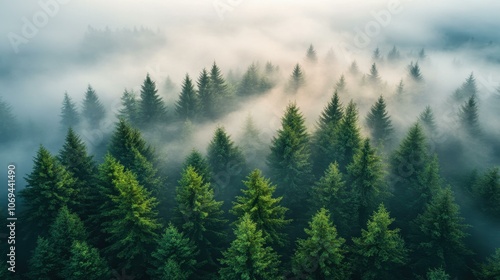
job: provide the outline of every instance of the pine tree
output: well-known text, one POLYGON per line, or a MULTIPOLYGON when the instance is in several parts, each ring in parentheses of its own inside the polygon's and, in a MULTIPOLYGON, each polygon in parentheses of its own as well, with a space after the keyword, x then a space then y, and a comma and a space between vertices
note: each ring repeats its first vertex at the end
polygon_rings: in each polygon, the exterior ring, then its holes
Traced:
POLYGON ((196 119, 200 109, 199 99, 194 87, 193 83, 188 74, 187 73, 183 82, 181 92, 178 100, 176 104, 176 112, 178 117, 183 120, 190 120, 192 121, 196 119))
POLYGON ((214 102, 211 103, 212 106, 208 112, 210 117, 216 118, 221 116, 229 111, 229 107, 231 100, 231 94, 228 86, 223 76, 219 67, 214 62, 211 69, 209 77, 209 87, 210 95, 213 99, 214 102))
POLYGON ((93 88, 89 84, 83 101, 82 117, 91 128, 98 128, 100 123, 105 117, 105 110, 93 88))
POLYGON ((41 145, 34 160, 34 164, 32 172, 25 178, 27 184, 26 188, 19 192, 24 202, 24 220, 31 224, 30 230, 34 233, 39 233, 43 235, 47 229, 47 225, 50 225, 55 219, 59 209, 65 205, 73 206, 73 202, 75 197, 75 190, 74 188, 75 180, 67 170, 51 155, 49 151, 41 145))
POLYGON ((263 86, 259 75, 257 66, 253 62, 248 68, 241 80, 238 86, 237 93, 239 96, 243 96, 247 97, 263 92, 263 86))
POLYGON ((198 175, 202 177, 203 183, 207 183, 211 182, 212 178, 210 167, 207 161, 198 150, 194 149, 193 149, 189 155, 186 158, 184 162, 183 167, 184 170, 191 166, 198 175))
POLYGON ((425 54, 425 49, 423 48, 419 51, 418 56, 419 60, 424 61, 427 57, 426 52, 425 54))
POLYGON ((494 253, 491 257, 487 258, 485 263, 479 265, 479 269, 476 271, 474 271, 474 275, 479 279, 484 280, 493 279, 497 280, 500 279, 500 249, 496 249, 494 253))
POLYGON ((408 75, 411 80, 416 83, 419 83, 423 81, 423 77, 421 73, 420 68, 417 61, 415 64, 412 61, 409 66, 408 64, 407 70, 408 68, 408 75))
POLYGON ((351 100, 347 106, 345 112, 341 121, 338 128, 336 145, 335 146, 336 151, 334 157, 339 164, 340 170, 344 172, 351 161, 361 146, 361 139, 360 130, 358 124, 358 110, 356 104, 351 100))
POLYGON ((401 79, 396 89, 396 94, 399 96, 403 95, 405 91, 404 88, 404 86, 403 79, 401 79))
POLYGON ((472 72, 469 76, 461 86, 460 88, 455 91, 453 96, 456 102, 461 102, 468 99, 469 99, 474 96, 478 93, 478 91, 475 78, 472 72))
POLYGON ((249 215, 252 221, 256 224, 257 230, 260 230, 267 244, 283 247, 286 242, 286 235, 283 231, 284 227, 292 221, 285 219, 286 208, 280 205, 282 197, 273 198, 273 193, 277 187, 271 185, 269 179, 264 178, 260 170, 256 169, 249 175, 244 183, 247 188, 242 190, 244 196, 238 196, 231 212, 236 215, 241 219, 245 214, 249 215))
POLYGON ((239 147, 232 141, 230 137, 225 131, 223 127, 218 127, 215 131, 214 136, 208 146, 207 151, 207 160, 211 168, 213 176, 214 189, 216 187, 216 197, 223 200, 233 201, 235 196, 238 194, 241 180, 247 171, 245 159, 239 147))
POLYGON ((280 262, 278 256, 271 247, 267 246, 261 230, 258 230, 256 225, 252 220, 249 214, 245 214, 241 219, 234 232, 236 238, 231 244, 227 251, 223 252, 224 259, 219 260, 223 266, 219 271, 220 275, 220 279, 225 280, 243 279, 254 280, 260 279, 265 280, 270 280, 279 279, 278 268, 280 262))
POLYGON ((378 62, 376 61, 381 61, 382 59, 382 57, 380 49, 378 47, 373 51, 372 56, 373 61, 378 62))
POLYGON ((119 110, 118 117, 119 119, 123 119, 129 123, 133 126, 137 126, 139 123, 139 104, 136 98, 136 94, 132 91, 129 91, 125 89, 125 90, 122 95, 121 100, 121 104, 123 108, 119 110))
POLYGON ((294 93, 296 93, 299 89, 305 85, 305 76, 299 64, 296 64, 293 70, 287 85, 287 92, 294 93))
POLYGON ((475 95, 473 95, 461 106, 459 113, 459 117, 462 128, 468 135, 472 136, 476 136, 481 134, 481 130, 479 122, 478 107, 476 101, 475 95))
POLYGON ((450 277, 442 267, 438 267, 440 268, 430 269, 427 272, 427 280, 450 280, 450 277))
POLYGON ((387 58, 390 62, 394 62, 398 61, 401 57, 399 50, 395 47, 397 46, 393 46, 393 47, 389 53, 388 52, 387 58))
POLYGON ((74 131, 71 127, 69 129, 65 139, 65 143, 59 153, 58 158, 59 161, 73 177, 75 181, 74 183, 75 199, 73 203, 75 206, 75 212, 85 221, 88 217, 88 207, 90 207, 91 202, 88 196, 91 188, 95 187, 95 175, 97 172, 97 168, 92 156, 88 155, 87 150, 85 145, 78 135, 74 131))
POLYGON ((307 239, 299 239, 297 242, 297 248, 292 259, 292 269, 294 274, 301 279, 313 280, 314 279, 347 279, 344 262, 344 255, 345 251, 344 246, 345 240, 339 236, 336 229, 331 220, 328 210, 322 208, 312 217, 312 221, 309 222, 309 228, 304 229, 307 235, 307 239))
POLYGON ((158 204, 156 198, 152 197, 150 193, 138 183, 133 173, 119 165, 114 169, 116 179, 112 181, 112 189, 109 195, 109 209, 100 213, 106 219, 102 224, 102 230, 107 236, 106 240, 108 244, 104 251, 113 266, 122 268, 132 273, 138 277, 144 275, 148 261, 157 237, 160 226, 155 208, 158 204))
POLYGON ((69 280, 76 280, 83 279, 92 280, 109 279, 111 275, 107 262, 99 255, 99 251, 95 248, 90 246, 84 241, 74 241, 71 247, 69 259, 65 260, 66 263, 64 268, 61 273, 64 279, 69 280))
POLYGON ((48 280, 59 279, 63 279, 58 277, 57 263, 60 258, 56 254, 52 249, 50 242, 45 238, 39 236, 37 240, 37 244, 30 260, 29 261, 29 268, 28 276, 32 279, 48 280))
POLYGON ((305 125, 305 121, 303 116, 296 104, 292 103, 287 106, 284 116, 281 118, 282 128, 278 130, 277 136, 273 137, 271 147, 271 153, 267 159, 267 164, 269 168, 271 176, 271 180, 277 184, 277 196, 283 196, 284 206, 290 209, 293 216, 295 217, 299 214, 308 197, 310 185, 312 179, 309 144, 309 136, 305 125))
POLYGON ((17 120, 12 112, 12 108, 9 104, 2 100, 2 97, 0 97, 0 144, 6 143, 16 138, 19 134, 14 131, 10 128, 14 127, 18 127, 17 120))
POLYGON ((156 83, 151 79, 148 73, 141 87, 140 99, 138 103, 138 111, 139 115, 138 120, 140 125, 145 128, 149 128, 154 125, 162 123, 166 120, 166 116, 167 112, 163 101, 159 95, 156 87, 156 83))
POLYGON ((499 168, 497 167, 489 170, 482 176, 476 181, 472 187, 472 191, 478 203, 481 210, 487 215, 496 219, 500 219, 500 177, 499 168))
POLYGON ((469 226, 463 223, 463 219, 460 215, 459 211, 459 207, 454 201, 454 196, 450 188, 448 187, 439 191, 427 205, 425 210, 415 221, 416 228, 418 228, 416 240, 418 240, 418 259, 420 263, 428 267, 442 266, 451 276, 456 276, 463 266, 465 256, 471 252, 465 246, 464 239, 469 235, 465 232, 469 226))
POLYGON ((313 169, 316 176, 321 176, 328 165, 336 159, 336 146, 338 139, 338 131, 343 115, 343 107, 339 99, 337 89, 333 94, 332 98, 322 112, 317 124, 317 129, 312 138, 312 155, 313 169))
POLYGON ((399 234, 399 229, 388 229, 394 220, 389 214, 383 205, 380 205, 378 209, 367 223, 367 230, 363 229, 360 237, 353 238, 354 245, 353 250, 355 258, 355 269, 361 279, 390 279, 397 278, 397 269, 407 262, 407 251, 404 241, 399 234))
POLYGON ((177 206, 175 210, 177 223, 182 232, 191 240, 195 243, 200 252, 196 260, 199 264, 204 264, 201 271, 209 272, 213 272, 216 267, 216 260, 221 247, 221 243, 225 237, 224 229, 227 221, 223 217, 223 211, 221 210, 222 202, 219 202, 214 199, 214 193, 209 183, 204 183, 201 177, 195 171, 193 167, 189 166, 183 173, 178 185, 176 197, 177 206))
POLYGON ((357 76, 359 73, 359 68, 356 61, 354 60, 351 64, 349 70, 350 74, 353 76, 357 76))
POLYGON ((377 63, 373 63, 370 69, 370 73, 368 76, 368 80, 370 84, 376 86, 380 84, 381 82, 381 81, 378 70, 376 64, 377 63))
POLYGON ((243 133, 240 135, 239 140, 240 146, 245 157, 249 165, 253 165, 259 168, 265 168, 265 161, 263 160, 267 154, 268 151, 266 146, 261 138, 261 131, 257 127, 251 115, 248 115, 245 121, 243 129, 243 133))
POLYGON ((430 136, 437 131, 437 126, 435 122, 434 115, 434 114, 430 106, 426 106, 425 110, 421 113, 419 117, 419 121, 422 123, 423 127, 429 135, 430 136))
POLYGON ((65 131, 70 127, 76 127, 80 122, 80 117, 76 108, 76 104, 72 101, 67 92, 65 92, 61 110, 61 126, 63 131, 65 131))
POLYGON ((156 250, 151 254, 152 258, 151 262, 153 267, 148 272, 152 279, 171 279, 186 280, 190 278, 197 268, 197 263, 195 259, 198 253, 194 243, 182 233, 178 231, 176 227, 171 224, 170 223, 159 240, 156 250))
POLYGON ((335 86, 335 91, 340 93, 344 93, 347 92, 347 87, 344 74, 342 74, 335 86))
POLYGON ((206 69, 203 69, 200 74, 197 81, 198 93, 203 118, 211 118, 213 109, 215 105, 215 100, 210 89, 210 77, 206 69))
POLYGON ((375 104, 373 104, 366 118, 366 122, 369 129, 371 133, 372 139, 375 145, 383 145, 388 142, 389 142, 394 129, 393 128, 391 120, 386 108, 386 104, 384 99, 382 95, 381 95, 375 104))
POLYGON ((311 44, 308 49, 306 55, 307 62, 314 64, 317 63, 317 56, 316 51, 313 46, 312 44, 311 44))
POLYGON ((369 217, 369 214, 376 210, 376 208, 387 196, 389 191, 384 179, 384 168, 382 164, 382 160, 371 146, 369 140, 365 139, 361 149, 356 154, 352 162, 347 168, 348 180, 350 187, 351 207, 356 207, 357 219, 360 228, 365 224, 369 217))

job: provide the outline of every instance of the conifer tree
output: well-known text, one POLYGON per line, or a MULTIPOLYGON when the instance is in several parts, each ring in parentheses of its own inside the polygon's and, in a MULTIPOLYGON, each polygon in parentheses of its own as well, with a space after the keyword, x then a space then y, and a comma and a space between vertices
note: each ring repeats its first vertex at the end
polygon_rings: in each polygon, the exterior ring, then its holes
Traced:
POLYGON ((351 64, 349 69, 349 73, 353 76, 357 76, 359 73, 359 68, 356 61, 354 60, 351 64))
POLYGON ((30 268, 27 274, 32 279, 48 280, 57 279, 64 279, 58 277, 57 263, 60 258, 56 254, 52 249, 50 242, 45 238, 39 236, 37 240, 37 244, 34 250, 31 258, 28 263, 30 268))
POLYGON ((305 85, 305 77, 303 72, 299 64, 296 64, 293 70, 287 85, 287 92, 292 93, 296 93, 299 89, 305 85))
POLYGON ((381 61, 382 59, 382 57, 380 49, 378 47, 373 51, 372 56, 373 61, 378 62, 376 61, 381 61))
POLYGON ((176 112, 178 117, 182 120, 190 120, 192 121, 196 119, 200 109, 199 99, 194 87, 193 83, 191 79, 187 73, 183 82, 181 92, 178 100, 176 104, 176 112))
POLYGON ((366 118, 366 122, 371 133, 373 141, 375 145, 383 145, 389 141, 393 132, 392 122, 386 108, 386 104, 384 99, 382 95, 381 95, 375 104, 373 104, 366 118))
POLYGON ((312 217, 312 221, 309 222, 309 228, 304 229, 307 235, 307 239, 299 239, 297 242, 297 248, 292 259, 292 269, 294 274, 301 279, 347 279, 344 262, 344 252, 345 254, 344 244, 345 240, 339 236, 336 229, 331 220, 328 210, 322 208, 312 217))
POLYGON ((88 125, 92 128, 98 128, 100 123, 105 117, 105 111, 104 107, 100 101, 94 89, 89 84, 83 101, 82 116, 88 125))
POLYGON ((132 91, 128 91, 126 88, 122 95, 121 100, 121 104, 123 108, 120 109, 118 114, 118 118, 124 120, 128 122, 133 126, 137 126, 139 123, 139 104, 137 99, 136 98, 136 94, 132 91))
POLYGON ((267 154, 268 151, 260 136, 261 132, 257 127, 251 115, 248 115, 245 121, 243 129, 243 133, 240 135, 239 140, 240 146, 249 165, 251 164, 259 168, 265 168, 265 162, 263 160, 267 154))
POLYGON ((207 160, 211 168, 213 178, 214 188, 216 188, 216 196, 223 200, 232 201, 239 191, 240 183, 247 171, 245 159, 239 147, 234 143, 226 132, 223 127, 218 127, 215 132, 213 137, 207 148, 207 160))
POLYGON ((156 212, 157 200, 143 187, 138 182, 132 172, 117 165, 115 172, 116 179, 111 181, 113 189, 109 195, 109 210, 100 214, 106 219, 102 224, 102 230, 107 236, 106 240, 108 244, 104 251, 113 266, 122 268, 130 272, 137 277, 141 277, 145 273, 147 263, 149 259, 158 235, 158 231, 161 225, 158 221, 156 212))
POLYGON ((427 205, 425 210, 415 221, 415 225, 417 229, 418 250, 419 254, 417 264, 421 264, 429 267, 442 266, 451 276, 456 276, 459 271, 462 267, 464 262, 464 256, 468 255, 470 252, 466 247, 463 239, 469 235, 465 232, 469 225, 464 224, 459 212, 459 206, 455 203, 453 194, 450 188, 448 187, 439 191, 427 205))
POLYGON ((167 112, 163 101, 159 95, 156 87, 156 83, 151 79, 148 73, 141 87, 141 91, 138 109, 139 116, 138 120, 140 125, 145 128, 149 128, 154 125, 159 124, 165 121, 167 112))
POLYGON ((468 135, 472 136, 476 136, 481 134, 481 129, 479 123, 478 107, 476 101, 475 95, 473 95, 461 106, 459 113, 459 117, 462 128, 468 135))
POLYGON ((347 87, 344 74, 342 74, 335 86, 335 91, 340 93, 344 93, 347 92, 347 87))
POLYGON ((376 64, 377 63, 373 63, 370 69, 370 72, 368 76, 368 80, 370 84, 376 86, 380 84, 381 82, 381 81, 378 70, 376 64))
POLYGON ((461 102, 465 100, 469 99, 474 96, 478 93, 478 90, 475 78, 472 72, 469 76, 461 86, 460 88, 455 91, 453 96, 456 101, 461 102))
POLYGON ((404 88, 404 86, 403 79, 401 79, 396 89, 396 94, 399 96, 403 95, 405 91, 404 88))
POLYGON ((81 280, 79 279, 94 280, 109 279, 111 275, 107 262, 101 257, 97 249, 88 245, 86 241, 74 241, 71 247, 70 254, 70 258, 66 260, 65 266, 61 273, 64 279, 69 280, 81 280))
POLYGON ((222 203, 214 199, 214 192, 209 183, 203 183, 203 179, 197 174, 192 166, 189 166, 183 173, 178 185, 176 197, 177 206, 175 210, 176 215, 177 225, 186 236, 195 243, 200 252, 197 258, 198 263, 203 265, 200 271, 213 272, 216 267, 216 260, 221 248, 221 244, 225 237, 224 229, 227 221, 223 218, 222 203))
POLYGON ((309 63, 315 64, 317 61, 317 56, 316 51, 313 46, 312 44, 311 44, 308 49, 306 54, 306 58, 309 63))
POLYGON ((292 221, 285 219, 286 208, 280 205, 282 197, 272 197, 276 187, 271 185, 269 179, 264 178, 260 170, 256 169, 247 176, 247 181, 243 181, 247 189, 242 189, 243 195, 237 197, 231 212, 241 218, 246 214, 248 214, 257 227, 257 230, 261 230, 264 238, 269 245, 285 246, 286 241, 286 235, 283 231, 285 226, 292 221))
POLYGON ((422 123, 423 127, 429 135, 430 136, 437 131, 437 126, 435 122, 434 115, 434 114, 430 106, 426 106, 425 110, 421 113, 419 117, 419 121, 422 123))
POLYGON ((201 110, 203 118, 211 118, 213 107, 216 106, 214 97, 210 89, 210 77, 205 67, 201 72, 197 80, 198 94, 200 101, 201 110))
POLYGON ((189 279, 197 269, 197 263, 195 259, 198 253, 198 252, 193 242, 182 233, 178 231, 176 227, 171 224, 170 223, 159 240, 156 250, 151 254, 152 258, 151 262, 153 267, 148 272, 152 279, 172 279, 185 280, 189 279))
POLYGON ((186 158, 184 162, 183 167, 184 170, 191 166, 198 175, 202 177, 203 183, 207 183, 211 182, 212 179, 210 167, 207 161, 198 150, 195 149, 194 148, 186 158))
POLYGON ((494 279, 496 280, 500 278, 500 249, 496 249, 494 253, 491 256, 486 259, 485 263, 479 265, 479 269, 476 271, 474 271, 474 275, 479 279, 483 280, 494 279))
POLYGON ((416 63, 411 62, 409 66, 408 64, 407 70, 408 68, 408 75, 411 80, 416 83, 419 83, 423 81, 423 77, 421 73, 420 68, 417 61, 416 63))
POLYGON ((239 96, 243 96, 248 97, 260 93, 264 91, 263 85, 259 75, 257 66, 253 62, 248 68, 241 80, 238 86, 237 93, 239 96))
POLYGON ((61 126, 63 131, 65 131, 70 127, 77 127, 80 122, 80 117, 77 110, 76 105, 69 96, 67 92, 65 92, 61 110, 61 126))
POLYGON ((12 114, 12 109, 10 105, 6 102, 2 100, 2 97, 0 97, 0 143, 6 143, 14 139, 18 134, 10 128, 14 127, 18 127, 17 121, 13 113, 12 114))
POLYGON ((397 46, 393 46, 393 47, 389 53, 388 53, 387 57, 388 61, 393 62, 394 62, 398 61, 401 57, 399 50, 395 47, 397 46))
POLYGON ((41 145, 34 160, 34 164, 32 172, 25 178, 27 184, 26 188, 19 192, 24 201, 24 220, 31 224, 30 230, 34 233, 44 234, 47 229, 47 225, 50 225, 55 219, 59 209, 65 205, 73 206, 73 202, 75 197, 75 190, 74 188, 75 180, 71 175, 57 160, 49 151, 41 145))
POLYGON ((425 49, 423 48, 419 51, 418 56, 419 60, 420 60, 424 61, 427 57, 426 52, 425 54, 425 49))
POLYGON ((430 269, 427 272, 427 280, 450 280, 450 277, 442 267, 438 267, 440 268, 430 269))
POLYGON ((234 232, 236 238, 231 244, 227 251, 223 252, 224 257, 220 261, 223 266, 219 271, 220 279, 224 280, 243 279, 247 279, 251 280, 255 279, 270 280, 279 279, 278 268, 280 262, 278 256, 271 247, 267 246, 261 230, 258 230, 256 225, 252 220, 249 214, 245 214, 241 219, 234 232))
POLYGON ((308 198, 310 185, 312 178, 310 158, 309 139, 303 116, 296 104, 292 103, 287 106, 284 116, 281 120, 282 127, 277 131, 277 136, 273 137, 271 147, 271 152, 267 159, 267 163, 271 174, 271 180, 277 184, 277 195, 284 197, 283 201, 285 207, 289 208, 294 216, 303 211, 299 211, 308 198))
POLYGON ((335 154, 335 158, 339 165, 340 170, 344 172, 351 161, 361 146, 361 139, 360 130, 358 124, 358 110, 356 104, 351 100, 347 106, 345 112, 338 128, 337 136, 338 135, 335 147, 336 151, 335 154))
POLYGON ((353 238, 354 245, 353 250, 355 258, 355 270, 361 279, 388 279, 397 278, 397 269, 407 262, 407 251, 404 241, 399 234, 399 229, 389 229, 394 220, 389 214, 383 205, 380 205, 378 209, 367 223, 367 228, 362 230, 361 237, 357 237, 353 238))
POLYGON ((212 105, 208 111, 210 117, 215 118, 219 117, 229 111, 229 107, 231 100, 231 94, 228 86, 222 74, 220 69, 215 62, 214 62, 210 71, 209 80, 209 88, 210 96, 213 98, 213 102, 207 105, 212 105))
POLYGON ((500 177, 499 168, 495 167, 487 171, 484 175, 479 177, 472 187, 472 191, 478 203, 481 210, 487 215, 496 219, 500 219, 500 177))

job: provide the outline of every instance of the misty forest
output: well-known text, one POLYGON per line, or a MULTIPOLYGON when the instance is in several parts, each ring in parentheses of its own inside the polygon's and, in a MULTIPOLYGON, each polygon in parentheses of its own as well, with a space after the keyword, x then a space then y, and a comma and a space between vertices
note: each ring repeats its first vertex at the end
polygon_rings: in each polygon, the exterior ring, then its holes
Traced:
MULTIPOLYGON (((186 32, 143 27, 117 28, 87 26, 78 41, 49 50, 50 42, 41 29, 31 44, 17 45, 20 54, 2 55, 0 66, 2 90, 0 94, 0 153, 3 167, 15 165, 16 181, 15 273, 9 270, 9 228, 2 226, 0 279, 226 279, 265 280, 284 279, 500 279, 500 84, 484 73, 500 73, 500 42, 485 38, 445 33, 441 43, 406 43, 396 36, 357 34, 358 39, 369 40, 369 46, 346 46, 341 36, 329 38, 304 35, 315 30, 298 30, 293 42, 281 27, 273 27, 273 39, 253 39, 235 35, 255 15, 238 17, 246 8, 243 3, 205 27, 187 25, 186 32), (46 45, 45 53, 36 49, 37 39, 46 45), (199 35, 197 41, 173 39, 199 35), (231 41, 243 40, 245 47, 231 41)), ((7 175, 3 175, 0 210, 4 221, 8 220, 7 175)), ((395 14, 387 32, 399 18, 395 14)))

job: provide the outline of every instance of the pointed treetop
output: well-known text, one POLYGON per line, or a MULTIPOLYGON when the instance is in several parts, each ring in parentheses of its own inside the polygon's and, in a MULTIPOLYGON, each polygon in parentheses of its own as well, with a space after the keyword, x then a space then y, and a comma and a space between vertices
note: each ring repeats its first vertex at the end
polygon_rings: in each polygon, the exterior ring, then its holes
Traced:
POLYGON ((306 56, 308 62, 312 63, 316 63, 317 61, 317 55, 315 50, 312 44, 308 48, 306 56))

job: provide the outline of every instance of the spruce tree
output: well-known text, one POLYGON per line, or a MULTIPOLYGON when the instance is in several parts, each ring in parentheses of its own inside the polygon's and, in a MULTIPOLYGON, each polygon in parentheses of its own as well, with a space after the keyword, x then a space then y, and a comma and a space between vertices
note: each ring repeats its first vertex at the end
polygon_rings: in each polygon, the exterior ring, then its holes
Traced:
POLYGON ((371 133, 372 139, 375 145, 383 145, 390 141, 393 131, 394 130, 392 124, 390 117, 388 114, 385 101, 382 95, 381 95, 375 104, 373 104, 366 118, 366 122, 369 129, 371 133))
POLYGON ((299 89, 305 85, 305 77, 303 72, 299 64, 296 64, 293 70, 287 85, 287 92, 292 93, 296 93, 299 89))
POLYGON ((158 95, 158 91, 156 87, 156 83, 151 79, 148 73, 141 87, 141 91, 138 109, 139 116, 138 120, 140 125, 145 128, 149 128, 157 124, 163 123, 166 119, 167 110, 164 103, 160 96, 158 95))
POLYGON ((499 168, 497 167, 489 170, 482 176, 476 181, 472 187, 472 191, 476 199, 480 209, 487 215, 496 219, 500 219, 500 177, 499 168))
POLYGON ((259 168, 265 168, 265 163, 264 159, 268 151, 266 146, 260 136, 261 132, 257 127, 251 115, 248 115, 245 121, 243 129, 243 133, 240 135, 239 140, 240 146, 245 157, 249 165, 251 164, 259 168))
POLYGON ((280 205, 282 197, 272 197, 276 187, 271 185, 269 179, 264 178, 260 170, 256 169, 247 176, 247 181, 243 181, 247 189, 242 189, 243 195, 237 197, 231 212, 236 215, 241 219, 245 214, 248 214, 257 227, 257 230, 261 230, 264 238, 268 244, 283 247, 286 242, 286 235, 284 232, 284 227, 292 221, 285 219, 286 208, 280 205))
POLYGON ((229 107, 231 100, 231 94, 228 86, 222 74, 220 69, 215 62, 214 62, 210 71, 209 80, 209 89, 210 95, 213 99, 213 102, 206 105, 212 105, 209 109, 209 117, 217 118, 228 112, 230 108, 229 107))
POLYGON ((64 268, 61 273, 64 279, 69 280, 81 280, 79 279, 94 280, 109 279, 111 275, 107 262, 101 257, 97 249, 89 245, 84 241, 74 241, 71 247, 70 254, 70 258, 65 260, 66 263, 64 268))
POLYGON ((207 160, 211 168, 213 181, 216 192, 216 197, 226 201, 233 201, 235 196, 238 194, 241 180, 247 171, 245 159, 239 147, 234 143, 226 132, 223 127, 218 127, 215 131, 214 135, 207 149, 207 160))
POLYGON ((58 277, 58 269, 57 265, 59 258, 56 254, 52 249, 50 242, 45 238, 39 236, 37 240, 37 244, 34 250, 31 258, 28 263, 30 268, 26 275, 32 279, 49 280, 58 279, 63 279, 58 277))
POLYGON ((404 86, 405 86, 403 82, 403 79, 401 79, 397 87, 396 88, 396 93, 398 96, 399 97, 404 94, 405 91, 404 86))
POLYGON ((356 273, 362 279, 389 279, 398 278, 398 268, 406 264, 408 251, 405 247, 404 241, 400 235, 398 228, 394 229, 389 228, 394 220, 389 214, 383 205, 380 205, 377 211, 373 213, 371 218, 367 224, 367 228, 362 230, 361 237, 357 237, 353 238, 354 245, 353 252, 355 261, 354 264, 356 273))
POLYGON ((308 49, 306 55, 307 62, 314 64, 317 62, 317 56, 316 51, 313 46, 312 44, 311 44, 308 49))
POLYGON ((479 122, 478 108, 476 100, 475 95, 473 95, 461 106, 459 113, 459 118, 462 129, 470 136, 476 136, 481 134, 481 130, 479 122))
POLYGON ((196 257, 198 252, 193 242, 182 233, 178 231, 176 227, 171 224, 170 223, 159 240, 156 249, 151 255, 152 259, 151 261, 153 268, 148 271, 148 273, 152 279, 172 279, 185 280, 189 279, 197 269, 196 257), (177 278, 172 276, 177 274, 177 278))
POLYGON ((456 276, 463 267, 464 261, 464 257, 470 253, 463 240, 469 235, 465 232, 469 226, 463 223, 464 219, 460 216, 459 207, 454 200, 454 196, 450 188, 448 187, 439 191, 427 205, 424 212, 415 220, 415 226, 418 230, 416 233, 418 260, 417 265, 422 265, 428 268, 430 267, 441 266, 452 276, 456 276))
POLYGON ((136 100, 136 95, 133 91, 129 91, 125 89, 125 90, 122 95, 121 100, 121 104, 123 108, 120 109, 118 115, 117 115, 119 119, 123 119, 129 123, 133 126, 138 126, 139 124, 139 104, 137 98, 136 100))
POLYGON ((209 183, 203 183, 203 179, 197 174, 192 166, 189 166, 183 173, 178 185, 176 197, 177 206, 175 210, 177 225, 186 236, 195 243, 200 252, 196 260, 203 265, 198 274, 209 273, 213 273, 217 265, 216 260, 220 251, 222 243, 225 237, 225 225, 227 221, 223 218, 222 203, 214 199, 214 192, 209 183))
POLYGON ((186 158, 183 164, 183 168, 184 170, 191 166, 198 175, 202 177, 203 183, 207 183, 211 182, 212 178, 210 167, 209 163, 207 161, 198 150, 195 149, 194 148, 186 158))
POLYGON ((353 76, 357 76, 359 73, 359 68, 356 61, 354 60, 351 64, 349 68, 349 73, 353 76))
POLYGON ((292 259, 292 270, 295 275, 301 279, 313 280, 314 279, 347 279, 347 271, 345 271, 344 258, 345 251, 344 246, 345 240, 339 236, 335 227, 330 217, 328 210, 322 208, 312 217, 312 221, 309 222, 309 228, 304 229, 307 235, 307 239, 299 239, 297 242, 297 248, 292 259))
POLYGON ((442 267, 438 267, 440 268, 430 269, 428 270, 426 276, 427 276, 426 280, 450 280, 451 277, 450 277, 442 267))
POLYGON ((354 156, 357 152, 361 146, 361 139, 360 130, 358 124, 358 110, 356 104, 351 100, 347 106, 345 112, 341 121, 338 128, 337 137, 335 148, 335 159, 339 164, 339 169, 344 173, 348 165, 353 159, 354 156))
POLYGON ((335 91, 341 93, 346 93, 347 91, 347 87, 344 74, 342 74, 335 86, 335 91))
POLYGON ((479 265, 479 269, 475 271, 474 270, 474 275, 479 279, 484 280, 493 279, 497 280, 500 279, 500 249, 496 249, 494 253, 489 257, 487 258, 485 262, 479 265))
POLYGON ((231 244, 227 251, 223 252, 223 257, 220 261, 223 266, 219 271, 220 279, 225 280, 243 279, 254 280, 260 279, 263 280, 272 280, 279 279, 279 274, 278 267, 280 262, 278 256, 271 247, 267 246, 266 242, 261 230, 257 230, 257 225, 253 222, 249 214, 245 214, 241 219, 234 232, 235 239, 231 244))
POLYGON ((437 131, 437 126, 435 122, 434 115, 434 114, 430 106, 426 106, 425 110, 421 113, 419 117, 419 121, 422 123, 423 127, 426 131, 427 132, 429 137, 437 131))
POLYGON ((61 109, 61 122, 60 122, 62 130, 65 131, 70 127, 75 127, 79 125, 80 121, 80 117, 77 110, 76 105, 69 96, 67 92, 65 92, 63 101, 61 109))
POLYGON ((317 129, 312 138, 312 155, 313 169, 316 176, 321 176, 330 163, 337 159, 336 147, 338 139, 338 131, 343 115, 343 107, 339 99, 337 90, 336 89, 332 97, 332 98, 322 112, 317 125, 317 129))
POLYGON ((38 233, 42 234, 46 233, 47 228, 55 219, 59 209, 65 205, 73 206, 75 195, 75 180, 71 175, 57 160, 49 151, 41 145, 34 160, 34 164, 32 172, 25 178, 28 186, 19 192, 24 202, 24 220, 31 224, 30 230, 34 233, 38 233))
POLYGON ((263 92, 263 85, 259 75, 257 66, 253 62, 248 68, 241 80, 238 86, 237 93, 240 96, 246 97, 254 95, 263 92))
POLYGON ((394 62, 398 61, 401 57, 399 50, 395 47, 397 46, 393 46, 393 47, 389 53, 388 53, 387 57, 388 61, 393 62, 394 62))
POLYGON ((473 74, 472 72, 469 76, 461 86, 460 88, 455 91, 453 96, 456 102, 462 102, 465 100, 469 99, 474 96, 478 93, 478 90, 475 78, 473 74))
POLYGON ((293 216, 297 217, 299 213, 302 213, 302 207, 306 202, 308 198, 310 185, 312 181, 311 165, 310 160, 309 137, 305 123, 304 117, 295 103, 291 103, 287 107, 284 115, 281 120, 282 127, 277 131, 277 136, 273 137, 271 147, 271 152, 267 159, 271 180, 277 184, 277 196, 283 196, 284 206, 290 209, 293 216))
POLYGON ((212 117, 212 112, 215 105, 215 98, 212 93, 210 89, 210 77, 206 69, 203 69, 200 74, 197 80, 198 94, 200 100, 200 104, 203 118, 208 119, 212 117))
POLYGON ((370 72, 368 76, 368 80, 371 85, 378 86, 381 82, 381 81, 378 70, 376 64, 377 63, 373 63, 370 69, 370 72))
POLYGON ((181 92, 178 100, 176 104, 176 112, 178 117, 182 120, 191 120, 191 121, 195 120, 200 112, 200 106, 199 102, 200 102, 192 81, 187 73, 183 82, 181 92))
POLYGON ((376 61, 381 61, 383 59, 381 53, 380 49, 378 47, 373 51, 372 56, 373 61, 378 62, 376 61))
POLYGON ((91 128, 98 128, 100 123, 105 117, 105 110, 93 88, 89 84, 83 101, 82 117, 91 128))
POLYGON ((408 69, 408 75, 412 82, 419 83, 423 81, 423 77, 421 73, 420 68, 417 61, 416 63, 411 62, 409 66, 408 64, 407 71, 408 69))

